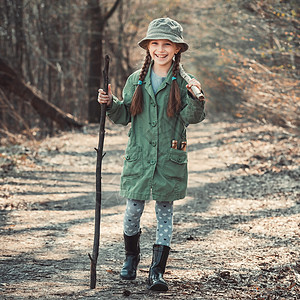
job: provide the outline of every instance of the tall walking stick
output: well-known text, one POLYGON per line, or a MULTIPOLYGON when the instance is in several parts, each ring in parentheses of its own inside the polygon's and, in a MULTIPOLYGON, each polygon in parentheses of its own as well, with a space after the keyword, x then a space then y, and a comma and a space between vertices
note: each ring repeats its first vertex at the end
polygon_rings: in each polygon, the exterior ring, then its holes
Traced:
MULTIPOLYGON (((105 130, 106 108, 107 104, 101 104, 100 123, 99 137, 98 148, 94 148, 97 152, 96 178, 96 193, 95 216, 94 240, 92 257, 89 253, 89 257, 91 261, 90 276, 90 288, 94 289, 96 285, 96 268, 99 250, 100 234, 101 210, 101 174, 102 160, 105 154, 103 154, 103 149, 105 130)), ((108 77, 109 61, 109 57, 107 54, 105 57, 105 66, 103 71, 104 83, 104 91, 108 94, 108 77)))

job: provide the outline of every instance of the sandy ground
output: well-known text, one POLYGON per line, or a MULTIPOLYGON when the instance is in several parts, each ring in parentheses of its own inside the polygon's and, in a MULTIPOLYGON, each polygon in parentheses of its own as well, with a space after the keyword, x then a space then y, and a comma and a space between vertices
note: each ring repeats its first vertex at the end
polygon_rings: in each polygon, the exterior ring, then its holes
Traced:
POLYGON ((142 219, 141 253, 142 257, 136 280, 128 282, 119 279, 119 271, 124 258, 122 235, 122 220, 126 201, 118 195, 119 183, 127 137, 127 128, 107 123, 103 167, 103 185, 100 251, 97 269, 97 285, 95 290, 89 289, 90 262, 88 256, 93 247, 96 153, 94 149, 98 142, 98 126, 89 126, 82 132, 65 133, 59 136, 48 138, 39 143, 1 147, 0 162, 0 235, 0 299, 242 299, 300 299, 300 277, 299 240, 300 225, 299 152, 299 135, 277 127, 229 119, 221 121, 208 121, 188 127, 189 175, 188 197, 175 202, 174 233, 165 278, 169 284, 169 290, 165 293, 151 292, 146 289, 146 283, 155 233, 154 201, 147 202, 142 219))

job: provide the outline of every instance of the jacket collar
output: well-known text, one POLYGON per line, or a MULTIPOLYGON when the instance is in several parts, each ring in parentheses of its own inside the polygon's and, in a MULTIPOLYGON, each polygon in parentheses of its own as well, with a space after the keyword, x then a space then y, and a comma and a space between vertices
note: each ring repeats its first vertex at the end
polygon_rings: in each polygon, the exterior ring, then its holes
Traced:
MULTIPOLYGON (((152 61, 147 73, 147 74, 144 80, 145 84, 145 88, 148 93, 151 97, 151 98, 155 100, 155 97, 151 83, 151 74, 153 63, 153 61, 152 61)), ((160 91, 164 89, 167 85, 171 85, 172 81, 172 71, 174 62, 173 62, 168 72, 167 76, 165 80, 158 90, 156 94, 160 91)))

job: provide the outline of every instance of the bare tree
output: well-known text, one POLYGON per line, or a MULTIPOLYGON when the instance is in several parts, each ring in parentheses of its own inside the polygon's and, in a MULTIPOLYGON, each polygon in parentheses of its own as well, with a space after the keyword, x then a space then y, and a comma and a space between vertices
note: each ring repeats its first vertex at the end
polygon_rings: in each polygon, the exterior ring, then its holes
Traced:
POLYGON ((58 124, 59 128, 65 130, 75 128, 80 128, 84 125, 80 123, 71 115, 63 112, 63 111, 51 103, 44 99, 40 92, 36 89, 25 83, 22 79, 4 60, 0 58, 0 88, 7 92, 12 93, 22 98, 24 102, 29 102, 36 111, 40 114, 42 118, 49 118, 54 121, 58 124))
POLYGON ((87 11, 87 15, 90 21, 90 38, 89 45, 90 49, 89 58, 89 73, 88 84, 89 106, 89 114, 88 118, 89 122, 98 122, 100 114, 99 110, 99 106, 95 100, 99 86, 102 81, 102 61, 104 57, 103 54, 103 44, 102 44, 105 25, 107 24, 107 22, 116 10, 119 4, 123 0, 116 0, 111 8, 107 12, 101 4, 99 0, 88 0, 87 3, 88 7, 87 11))

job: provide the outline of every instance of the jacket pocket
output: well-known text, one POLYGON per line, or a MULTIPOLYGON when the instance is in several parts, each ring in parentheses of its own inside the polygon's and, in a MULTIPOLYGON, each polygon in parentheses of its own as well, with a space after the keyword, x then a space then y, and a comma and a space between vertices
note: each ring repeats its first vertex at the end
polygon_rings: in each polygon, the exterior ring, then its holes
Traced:
POLYGON ((141 175, 143 171, 143 167, 141 155, 142 154, 141 149, 142 148, 138 146, 134 146, 127 149, 124 158, 124 164, 123 169, 122 176, 137 176, 141 175))
POLYGON ((187 152, 181 150, 170 148, 167 158, 164 165, 164 171, 163 171, 166 177, 173 178, 178 180, 182 180, 186 178, 187 174, 187 152))

